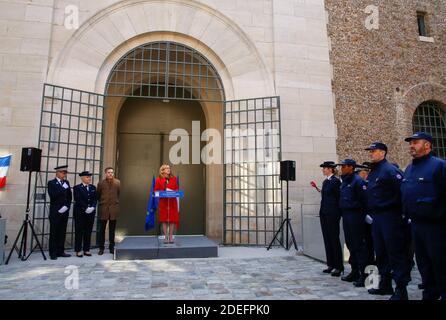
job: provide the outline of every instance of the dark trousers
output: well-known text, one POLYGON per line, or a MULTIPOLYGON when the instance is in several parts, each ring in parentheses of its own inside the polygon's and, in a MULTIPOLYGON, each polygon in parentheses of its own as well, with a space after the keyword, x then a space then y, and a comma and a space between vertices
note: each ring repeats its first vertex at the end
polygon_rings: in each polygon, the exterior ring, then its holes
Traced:
POLYGON ((372 225, 367 223, 365 223, 365 239, 366 259, 366 265, 374 265, 376 264, 375 255, 375 251, 373 242, 372 231, 372 225))
POLYGON ((105 232, 107 224, 108 221, 109 221, 109 246, 110 250, 114 249, 115 245, 115 236, 116 220, 106 220, 100 220, 100 228, 98 236, 98 241, 99 249, 100 249, 104 250, 105 246, 105 232))
POLYGON ((446 299, 446 224, 424 223, 418 223, 412 222, 412 233, 416 259, 418 268, 421 275, 422 281, 425 287, 423 294, 423 298, 428 299, 436 299, 439 297, 446 299))
POLYGON ((91 243, 91 235, 93 227, 95 216, 94 212, 90 214, 82 213, 74 213, 75 231, 75 251, 78 252, 82 251, 86 252, 90 251, 91 243))
POLYGON ((327 262, 327 267, 334 268, 339 270, 343 270, 343 257, 341 244, 340 239, 340 216, 334 215, 325 214, 321 214, 320 217, 321 226, 325 249, 327 262))
POLYGON ((365 215, 359 212, 343 212, 343 222, 344 234, 347 247, 350 253, 349 263, 351 264, 352 271, 364 272, 366 265, 365 233, 365 215))
POLYGON ((411 265, 407 250, 407 239, 406 234, 407 230, 401 215, 397 212, 387 212, 387 213, 372 214, 373 220, 372 229, 374 245, 376 253, 377 265, 380 275, 385 278, 389 278, 392 277, 398 286, 403 287, 407 286, 411 279, 410 276, 411 265))
POLYGON ((50 229, 49 244, 49 253, 50 257, 56 257, 64 253, 65 249, 64 248, 66 235, 66 231, 68 220, 68 212, 61 214, 57 212, 49 214, 50 229))

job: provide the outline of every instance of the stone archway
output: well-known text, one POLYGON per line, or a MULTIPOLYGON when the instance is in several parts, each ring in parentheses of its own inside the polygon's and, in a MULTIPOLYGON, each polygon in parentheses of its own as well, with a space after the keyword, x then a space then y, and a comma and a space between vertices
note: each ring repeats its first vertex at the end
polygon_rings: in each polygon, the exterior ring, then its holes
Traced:
MULTIPOLYGON (((225 97, 220 77, 211 63, 199 52, 179 43, 166 41, 150 42, 126 52, 115 65, 108 78, 106 96, 104 147, 104 163, 116 167, 122 167, 122 163, 118 162, 117 156, 119 123, 121 116, 123 105, 128 104, 128 100, 135 97, 161 100, 176 99, 177 97, 170 92, 166 95, 170 88, 170 83, 181 82, 183 86, 175 87, 184 89, 186 87, 191 90, 192 96, 178 98, 183 101, 194 103, 201 108, 205 118, 203 122, 207 128, 217 129, 223 135, 222 118, 223 112, 222 108, 225 97), (208 75, 205 82, 208 83, 212 72, 214 84, 207 87, 203 82, 191 82, 199 76, 196 69, 201 73, 208 75), (177 49, 184 54, 194 55, 190 65, 175 55, 177 49), (179 68, 172 75, 167 68, 171 64, 181 65, 183 69, 179 68), (160 96, 158 90, 160 86, 156 81, 161 81, 164 91, 160 96), (149 64, 145 66, 135 64, 143 60, 149 64), (146 92, 139 90, 141 86, 148 88, 146 92), (141 57, 158 57, 145 60, 141 57), (198 66, 196 61, 201 61, 198 68, 190 68, 198 66), (208 92, 214 92, 211 99, 208 92), (145 74, 144 69, 152 71, 145 74), (181 76, 183 73, 187 73, 187 77, 181 76), (131 75, 123 78, 122 74, 131 75), (125 64, 125 72, 121 67, 125 64), (221 89, 215 90, 215 85, 221 89), (133 94, 135 90, 139 92, 135 95, 133 94), (174 53, 172 59, 170 53, 174 53), (118 83, 119 89, 115 88, 118 83), (150 91, 156 88, 155 92, 150 91)), ((222 225, 223 199, 222 180, 223 172, 222 164, 212 164, 205 167, 205 210, 205 235, 220 240, 222 236, 222 225)), ((150 131, 151 124, 147 123, 142 131, 150 131)), ((153 164, 152 173, 161 163, 153 164)), ((181 128, 186 128, 190 126, 183 123, 181 128)), ((149 108, 150 101, 144 104, 149 108)), ((168 132, 163 132, 164 135, 168 136, 168 132)), ((140 202, 145 200, 139 198, 140 202)))
POLYGON ((220 12, 204 4, 192 0, 186 1, 165 0, 161 6, 158 0, 127 0, 114 4, 98 13, 82 25, 75 33, 50 65, 47 82, 63 86, 103 93, 108 75, 115 64, 124 53, 139 45, 153 41, 167 40, 180 42, 193 48, 205 55, 216 68, 222 79, 227 99, 239 99, 260 96, 274 95, 274 83, 272 73, 268 68, 262 55, 257 49, 254 43, 238 25, 220 12))

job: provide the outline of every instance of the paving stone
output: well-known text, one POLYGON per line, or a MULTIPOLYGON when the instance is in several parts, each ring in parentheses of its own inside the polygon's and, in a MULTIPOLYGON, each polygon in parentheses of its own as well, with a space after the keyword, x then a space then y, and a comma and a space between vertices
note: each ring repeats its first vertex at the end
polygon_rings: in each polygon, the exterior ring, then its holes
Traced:
MULTIPOLYGON (((0 299, 14 300, 33 299, 73 300, 82 299, 157 299, 161 300, 174 299, 212 299, 224 300, 229 299, 247 300, 252 299, 267 300, 271 299, 290 300, 312 300, 316 299, 333 300, 358 299, 371 300, 385 300, 389 297, 370 296, 364 288, 353 288, 351 284, 343 282, 338 278, 329 277, 319 271, 325 266, 305 256, 289 255, 270 257, 267 253, 261 258, 249 258, 187 259, 140 261, 112 261, 110 256, 95 257, 87 263, 79 264, 79 290, 69 290, 65 289, 66 267, 75 264, 76 260, 68 260, 54 264, 49 261, 42 261, 37 258, 31 259, 26 264, 12 261, 9 266, 0 266, 0 299)), ((408 287, 410 299, 421 299, 421 291, 416 287, 420 280, 418 270, 413 270, 412 275, 413 281, 408 287)))

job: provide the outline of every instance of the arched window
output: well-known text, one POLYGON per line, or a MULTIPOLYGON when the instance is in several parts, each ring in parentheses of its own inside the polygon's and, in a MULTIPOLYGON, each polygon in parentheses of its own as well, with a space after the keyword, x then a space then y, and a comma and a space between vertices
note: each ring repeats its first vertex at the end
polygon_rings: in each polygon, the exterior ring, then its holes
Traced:
POLYGON ((421 104, 416 110, 414 114, 413 121, 413 129, 415 133, 421 131, 426 132, 432 135, 434 140, 433 149, 437 156, 441 158, 446 159, 446 114, 445 109, 440 103, 433 101, 429 101, 421 104))

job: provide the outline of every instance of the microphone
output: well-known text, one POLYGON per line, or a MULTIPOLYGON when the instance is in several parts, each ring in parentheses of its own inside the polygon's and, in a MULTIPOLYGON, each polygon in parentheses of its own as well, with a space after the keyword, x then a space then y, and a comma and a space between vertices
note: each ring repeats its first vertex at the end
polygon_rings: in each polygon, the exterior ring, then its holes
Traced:
POLYGON ((313 188, 315 188, 318 192, 322 192, 321 191, 317 186, 317 185, 315 181, 311 181, 310 183, 313 188))

